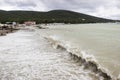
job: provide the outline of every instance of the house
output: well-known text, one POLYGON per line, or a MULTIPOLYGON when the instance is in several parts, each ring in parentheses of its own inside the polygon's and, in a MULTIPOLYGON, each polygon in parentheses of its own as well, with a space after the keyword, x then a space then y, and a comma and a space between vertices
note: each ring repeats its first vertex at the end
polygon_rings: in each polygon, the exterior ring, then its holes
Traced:
POLYGON ((6 22, 6 25, 9 27, 16 28, 17 26, 17 22, 6 22))
POLYGON ((37 23, 34 21, 27 21, 23 23, 27 26, 35 25, 37 23))

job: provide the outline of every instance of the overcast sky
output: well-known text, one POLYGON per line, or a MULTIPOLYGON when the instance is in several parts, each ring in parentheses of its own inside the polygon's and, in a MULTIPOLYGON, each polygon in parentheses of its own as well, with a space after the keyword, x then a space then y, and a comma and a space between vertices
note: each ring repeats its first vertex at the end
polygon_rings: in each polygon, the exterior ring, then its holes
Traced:
POLYGON ((0 9, 5 10, 26 10, 41 11, 47 11, 51 10, 58 9, 70 10, 78 12, 92 15, 106 18, 115 19, 119 19, 120 21, 120 0, 0 0, 0 9))

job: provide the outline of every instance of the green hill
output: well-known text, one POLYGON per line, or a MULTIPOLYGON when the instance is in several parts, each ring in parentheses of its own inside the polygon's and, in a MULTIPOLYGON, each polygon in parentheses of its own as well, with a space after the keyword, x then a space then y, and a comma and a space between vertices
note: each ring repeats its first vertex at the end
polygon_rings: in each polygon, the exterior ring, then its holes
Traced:
POLYGON ((55 23, 53 22, 58 23, 97 23, 110 22, 114 22, 114 20, 100 18, 84 14, 71 11, 63 10, 54 10, 46 12, 29 11, 6 11, 0 10, 0 22, 5 23, 5 22, 14 21, 21 23, 23 23, 25 21, 36 21, 38 23, 55 23))

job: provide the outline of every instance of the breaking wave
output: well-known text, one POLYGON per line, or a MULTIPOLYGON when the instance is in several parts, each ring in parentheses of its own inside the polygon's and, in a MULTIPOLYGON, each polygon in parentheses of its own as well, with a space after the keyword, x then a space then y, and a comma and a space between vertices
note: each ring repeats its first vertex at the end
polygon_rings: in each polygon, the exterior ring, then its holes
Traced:
POLYGON ((62 49, 67 51, 71 56, 72 58, 73 56, 73 59, 78 61, 85 67, 83 68, 91 71, 96 74, 97 74, 101 77, 103 77, 103 79, 101 80, 120 80, 120 76, 117 78, 116 78, 110 74, 108 70, 101 66, 97 61, 93 55, 87 54, 87 52, 79 49, 79 48, 76 47, 71 45, 69 42, 61 40, 56 36, 51 36, 47 37, 43 37, 49 41, 53 48, 58 49, 62 49))

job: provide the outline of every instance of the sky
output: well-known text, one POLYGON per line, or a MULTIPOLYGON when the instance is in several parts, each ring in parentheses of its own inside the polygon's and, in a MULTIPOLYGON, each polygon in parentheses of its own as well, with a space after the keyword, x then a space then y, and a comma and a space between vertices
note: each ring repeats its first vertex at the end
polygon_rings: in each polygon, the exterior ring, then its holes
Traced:
POLYGON ((69 10, 78 12, 91 15, 105 18, 112 19, 119 19, 120 21, 120 0, 0 0, 0 9, 3 10, 23 10, 38 11, 46 11, 60 9, 69 10))

